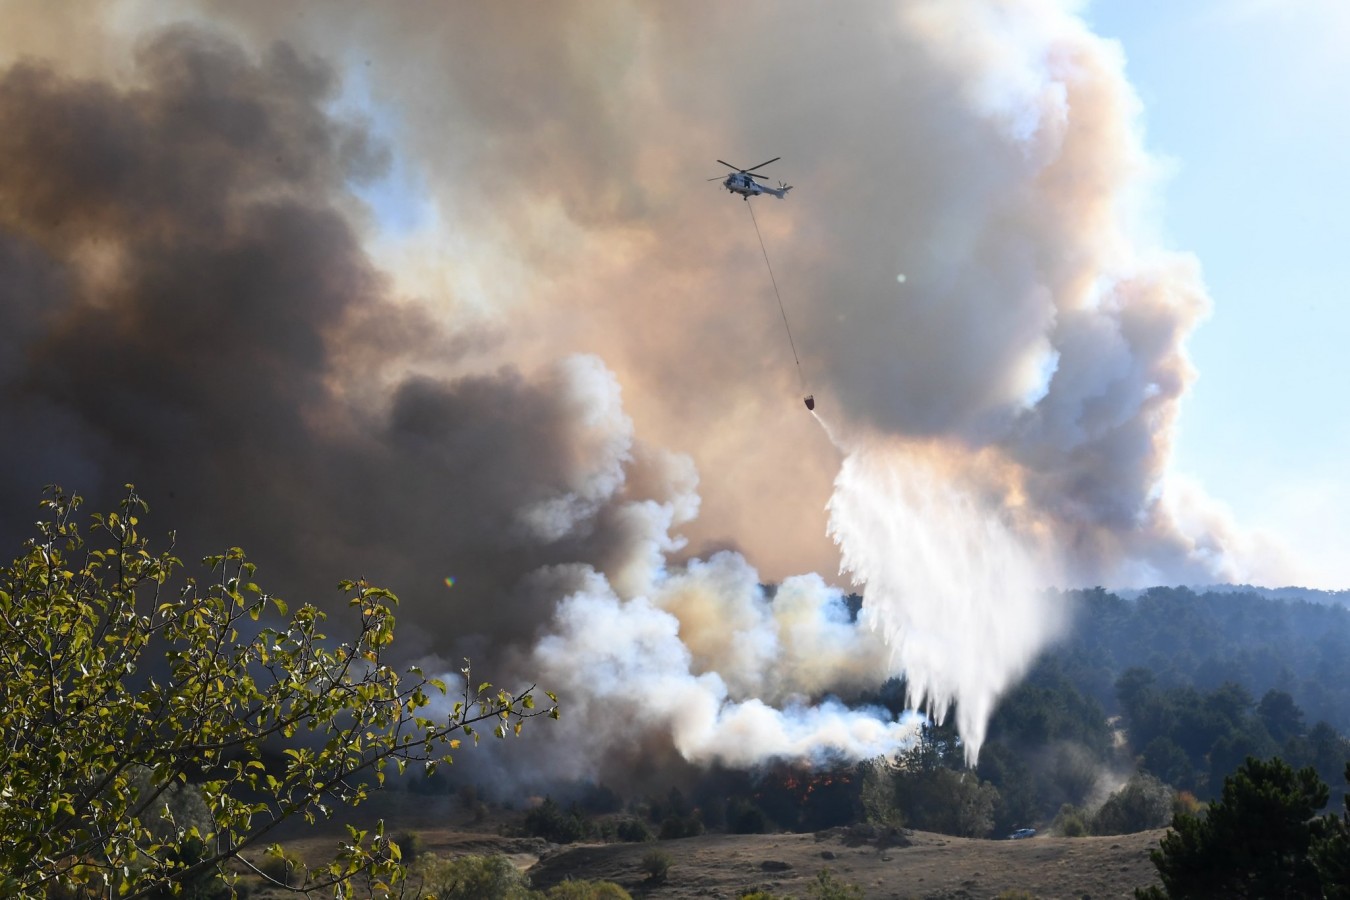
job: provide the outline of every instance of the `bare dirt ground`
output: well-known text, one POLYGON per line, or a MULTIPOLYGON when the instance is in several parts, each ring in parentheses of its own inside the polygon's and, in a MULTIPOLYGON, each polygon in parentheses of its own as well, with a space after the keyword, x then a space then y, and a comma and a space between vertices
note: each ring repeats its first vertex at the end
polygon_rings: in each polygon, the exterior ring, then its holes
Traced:
MULTIPOLYGON (((842 880, 860 885, 868 899, 913 898, 920 900, 983 900, 1007 891, 1021 891, 1040 900, 1130 898, 1134 888, 1156 883, 1155 871, 1147 856, 1164 831, 1109 837, 1067 838, 1040 836, 1023 840, 973 840, 922 832, 907 832, 895 838, 860 839, 841 827, 816 834, 710 835, 637 844, 580 844, 557 846, 536 838, 513 838, 500 835, 501 815, 475 823, 454 806, 430 803, 379 811, 390 823, 390 832, 415 831, 425 852, 445 856, 504 852, 530 876, 535 887, 545 889, 565 879, 602 879, 618 883, 637 897, 683 900, 688 897, 733 900, 748 889, 768 890, 781 897, 807 897, 807 887, 825 867, 842 880), (670 868, 665 882, 657 884, 647 880, 641 858, 655 849, 670 855, 670 868)), ((331 827, 281 839, 288 849, 312 860, 332 852, 337 834, 331 827)))

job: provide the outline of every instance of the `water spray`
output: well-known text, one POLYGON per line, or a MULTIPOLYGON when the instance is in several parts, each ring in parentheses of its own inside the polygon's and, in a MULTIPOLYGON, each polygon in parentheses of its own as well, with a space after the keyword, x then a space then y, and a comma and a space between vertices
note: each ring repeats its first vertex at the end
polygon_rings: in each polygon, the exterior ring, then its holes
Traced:
POLYGON ((841 551, 840 571, 865 595, 858 622, 878 634, 890 650, 884 675, 905 675, 909 691, 906 702, 940 724, 954 708, 968 766, 975 764, 998 698, 1024 673, 1039 652, 1062 632, 1063 613, 1042 590, 1042 561, 997 506, 982 499, 979 491, 950 469, 940 449, 899 443, 863 433, 839 432, 818 414, 813 414, 833 444, 845 455, 828 504, 828 532, 841 551))

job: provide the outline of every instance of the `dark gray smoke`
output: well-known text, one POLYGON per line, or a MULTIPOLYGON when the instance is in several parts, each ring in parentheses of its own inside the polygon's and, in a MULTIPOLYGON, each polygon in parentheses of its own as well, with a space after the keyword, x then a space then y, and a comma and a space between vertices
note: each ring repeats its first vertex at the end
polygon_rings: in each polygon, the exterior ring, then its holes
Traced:
POLYGON ((344 208, 352 183, 379 171, 384 152, 360 127, 327 114, 335 79, 326 67, 279 43, 258 60, 216 33, 175 27, 140 46, 133 87, 66 78, 40 65, 18 64, 0 76, 0 175, 5 353, 0 411, 12 438, 1 450, 4 541, 15 547, 41 483, 59 482, 106 506, 126 481, 140 484, 161 527, 181 530, 186 558, 242 543, 262 565, 260 581, 293 599, 326 601, 337 578, 361 575, 403 596, 404 649, 453 672, 466 652, 513 677, 526 672, 562 693, 574 716, 564 724, 573 753, 548 752, 554 775, 592 775, 608 753, 630 758, 634 731, 649 734, 647 753, 675 750, 695 763, 881 754, 907 738, 911 726, 807 699, 839 684, 863 685, 883 667, 881 643, 849 622, 841 594, 814 576, 785 586, 772 607, 753 568, 733 552, 684 570, 666 571, 666 557, 684 545, 672 532, 697 514, 696 476, 689 460, 636 441, 615 377, 594 355, 570 355, 526 373, 511 367, 453 378, 436 374, 489 340, 472 328, 449 331, 397 296, 366 254, 344 208))
POLYGON ((615 561, 629 530, 613 509, 619 498, 666 501, 662 479, 651 478, 630 498, 624 474, 640 466, 613 378, 593 358, 575 357, 526 375, 507 366, 492 374, 452 380, 409 372, 421 361, 464 352, 473 335, 449 338, 412 305, 398 303, 341 209, 352 183, 378 173, 386 156, 358 124, 332 119, 324 107, 336 88, 332 70, 282 43, 253 60, 239 46, 209 32, 176 27, 139 47, 135 87, 68 79, 39 64, 18 64, 0 76, 0 360, 0 414, 8 437, 0 451, 4 543, 16 548, 43 484, 57 482, 107 505, 124 482, 136 482, 152 503, 152 524, 180 529, 191 555, 241 542, 285 590, 325 593, 339 577, 359 575, 405 589, 412 618, 427 624, 453 610, 453 638, 528 639, 533 621, 518 579, 543 564, 615 561), (442 581, 447 574, 459 579, 452 599, 442 581))

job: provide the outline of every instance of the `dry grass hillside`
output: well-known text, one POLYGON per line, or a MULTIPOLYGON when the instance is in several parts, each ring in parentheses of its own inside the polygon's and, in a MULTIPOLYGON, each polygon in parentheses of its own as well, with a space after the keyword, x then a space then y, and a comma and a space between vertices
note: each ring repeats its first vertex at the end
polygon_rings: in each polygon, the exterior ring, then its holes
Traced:
MULTIPOLYGON (((497 833, 510 814, 497 814, 476 823, 449 804, 396 812, 382 809, 393 833, 404 829, 418 834, 423 852, 445 855, 504 853, 529 874, 535 887, 547 888, 567 878, 615 881, 639 898, 735 898, 748 889, 768 890, 781 897, 807 897, 806 888, 822 868, 863 888, 866 898, 923 898, 927 900, 981 900, 1014 891, 1043 900, 1131 897, 1135 887, 1156 883, 1155 873, 1147 854, 1164 832, 1156 831, 1113 837, 1066 838, 1039 836, 1024 840, 973 840, 913 831, 891 837, 862 837, 857 830, 838 828, 814 834, 709 835, 639 844, 593 844, 553 845, 537 838, 510 838, 497 833), (665 882, 647 881, 641 858, 655 848, 669 855, 670 867, 665 882)), ((332 851, 338 832, 328 829, 295 834, 284 843, 289 850, 311 859, 332 851)), ((269 891, 257 891, 254 900, 268 897, 269 891)))

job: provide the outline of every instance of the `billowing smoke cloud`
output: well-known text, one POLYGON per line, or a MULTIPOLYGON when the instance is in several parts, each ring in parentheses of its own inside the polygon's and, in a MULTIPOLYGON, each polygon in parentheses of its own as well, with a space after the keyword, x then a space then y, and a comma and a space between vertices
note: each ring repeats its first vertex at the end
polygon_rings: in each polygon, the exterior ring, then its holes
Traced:
POLYGON ((812 703, 824 688, 861 687, 884 671, 885 648, 880 638, 852 623, 842 595, 812 576, 786 580, 770 603, 754 572, 739 555, 723 552, 658 581, 649 597, 622 598, 601 578, 590 572, 581 586, 558 604, 551 630, 534 649, 532 661, 541 678, 566 686, 577 704, 575 720, 564 724, 564 742, 578 751, 569 761, 592 760, 567 774, 595 778, 598 773, 593 760, 607 748, 627 744, 634 729, 668 733, 681 756, 694 763, 749 767, 773 758, 821 762, 887 754, 911 741, 917 721, 891 722, 885 710, 849 709, 836 700, 812 703))
MULTIPOLYGON (((451 381, 405 370, 456 342, 440 340, 422 312, 395 301, 333 198, 380 162, 362 130, 330 120, 319 105, 332 89, 332 72, 280 44, 257 64, 235 45, 199 30, 175 30, 156 38, 138 50, 144 86, 124 93, 98 83, 66 81, 45 68, 17 65, 0 82, 7 297, 3 331, 15 341, 5 384, 7 429, 5 499, 8 510, 29 508, 41 483, 60 480, 102 496, 126 480, 142 484, 158 513, 205 546, 247 542, 287 580, 351 569, 387 581, 408 570, 439 581, 450 564, 486 597, 497 595, 502 620, 515 613, 510 588, 522 571, 551 562, 604 558, 628 530, 602 521, 601 508, 623 485, 623 464, 633 455, 631 424, 621 410, 614 378, 592 357, 567 358, 528 376, 511 369, 451 381)), ((509 633, 480 615, 465 632, 509 633)))
POLYGON ((132 91, 64 77, 41 65, 20 64, 0 78, 3 177, 6 304, 5 420, 16 440, 4 448, 6 506, 22 510, 45 480, 62 480, 108 503, 124 480, 141 483, 158 515, 188 536, 187 557, 244 538, 284 587, 314 592, 347 572, 401 587, 425 654, 509 656, 512 645, 541 680, 567 696, 576 729, 605 739, 577 739, 572 775, 589 774, 633 730, 663 733, 688 760, 745 766, 770 758, 858 757, 894 749, 913 729, 818 699, 832 689, 868 685, 885 655, 880 641, 851 623, 840 592, 812 575, 785 582, 772 605, 744 557, 729 552, 667 572, 666 558, 683 544, 672 532, 697 514, 696 476, 689 459, 637 442, 614 376, 595 356, 571 354, 525 375, 513 369, 453 378, 434 374, 437 351, 471 352, 472 334, 452 336, 393 294, 338 207, 348 181, 377 171, 383 154, 362 129, 324 114, 333 76, 323 64, 278 44, 260 62, 214 33, 179 27, 151 39, 138 50, 142 83, 132 91), (458 578, 451 594, 440 582, 449 572, 458 578))
POLYGON ((567 695, 574 756, 556 765, 578 775, 654 742, 701 763, 872 754, 902 742, 909 727, 828 699, 898 673, 939 709, 957 700, 961 730, 976 751, 992 704, 1056 630, 1058 618, 1035 599, 1042 584, 1226 577, 1235 573, 1231 529, 1216 515, 1179 527, 1161 487, 1178 402, 1192 376, 1182 347, 1207 302, 1194 262, 1160 250, 1139 225, 1150 174, 1119 52, 1063 7, 1043 0, 764 5, 602 3, 271 6, 202 2, 185 26, 134 2, 53 10, 19 3, 0 11, 0 239, 0 415, 11 438, 0 450, 2 528, 24 522, 38 485, 57 480, 105 500, 128 479, 200 550, 241 543, 291 592, 313 593, 353 573, 390 585, 405 598, 405 634, 429 660, 503 660, 567 695), (837 445, 799 405, 793 368, 754 233, 741 202, 705 183, 720 157, 745 165, 768 157, 797 188, 787 201, 761 201, 759 221, 819 409, 840 435, 837 445), (841 564, 868 598, 856 623, 824 578, 841 564))

